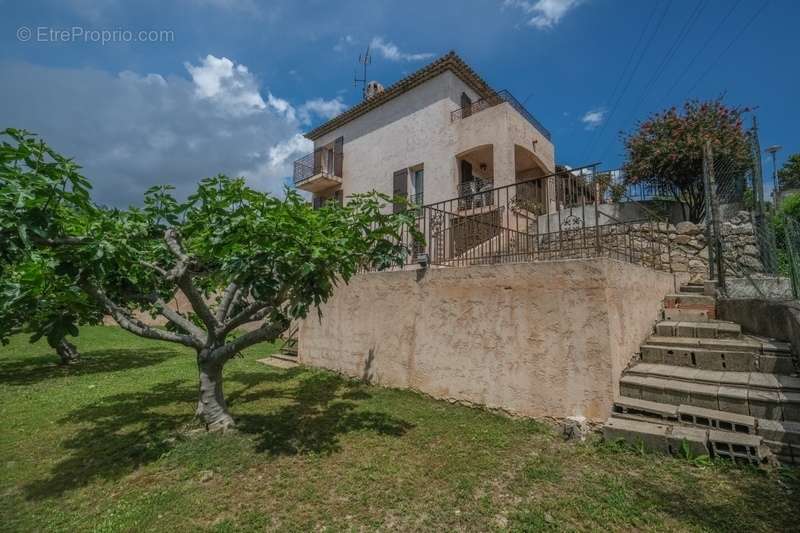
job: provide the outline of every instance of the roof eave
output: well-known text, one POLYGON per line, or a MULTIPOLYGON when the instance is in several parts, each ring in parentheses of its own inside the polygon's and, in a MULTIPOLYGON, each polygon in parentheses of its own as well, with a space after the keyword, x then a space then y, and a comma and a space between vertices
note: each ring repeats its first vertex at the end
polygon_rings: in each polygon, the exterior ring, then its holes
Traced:
POLYGON ((395 83, 377 95, 354 106, 346 111, 304 134, 305 138, 313 141, 359 117, 408 91, 448 70, 455 74, 483 98, 493 94, 494 90, 457 55, 453 50, 408 76, 395 83))

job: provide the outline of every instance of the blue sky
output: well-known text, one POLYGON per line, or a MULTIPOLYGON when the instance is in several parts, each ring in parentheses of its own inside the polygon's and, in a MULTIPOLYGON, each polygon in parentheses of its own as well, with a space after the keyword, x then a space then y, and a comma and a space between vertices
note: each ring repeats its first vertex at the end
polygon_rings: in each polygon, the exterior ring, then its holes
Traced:
MULTIPOLYGON (((795 126, 800 116, 798 56, 800 49, 800 2, 789 0, 647 0, 523 0, 366 2, 219 0, 102 0, 20 1, 0 0, 0 69, 0 125, 31 129, 83 164, 101 201, 117 204, 134 203, 151 183, 172 182, 184 193, 201 177, 220 172, 246 175, 255 186, 278 191, 294 160, 309 146, 298 134, 360 100, 352 81, 357 55, 373 42, 373 61, 367 76, 388 85, 452 48, 495 88, 510 90, 553 134, 558 162, 575 166, 599 160, 610 169, 623 161, 618 135, 651 112, 692 98, 711 98, 724 94, 728 104, 757 107, 762 145, 783 144, 778 163, 800 148, 795 126), (162 42, 97 42, 99 31, 172 31, 162 42), (69 38, 53 36, 49 30, 68 30, 69 38), (32 30, 26 41, 23 27, 32 30)), ((765 160, 765 175, 773 172, 769 160, 765 160)))

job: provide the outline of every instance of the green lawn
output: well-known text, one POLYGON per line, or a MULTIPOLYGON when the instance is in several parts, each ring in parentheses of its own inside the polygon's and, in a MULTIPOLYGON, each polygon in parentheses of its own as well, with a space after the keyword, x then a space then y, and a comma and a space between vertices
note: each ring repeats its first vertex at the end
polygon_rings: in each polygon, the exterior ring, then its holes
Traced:
POLYGON ((763 472, 722 463, 700 466, 685 460, 643 454, 594 441, 583 444, 566 443, 547 425, 436 401, 411 392, 372 387, 325 372, 306 369, 278 370, 256 363, 270 347, 255 348, 226 367, 226 393, 239 425, 238 434, 210 435, 199 429, 192 416, 196 390, 196 372, 191 354, 172 345, 142 340, 110 326, 84 329, 78 342, 84 360, 78 367, 60 368, 44 344, 29 345, 22 336, 0 350, 0 393, 2 420, 0 435, 0 529, 8 531, 283 530, 562 530, 566 529, 767 531, 798 530, 799 488, 796 471, 763 472))

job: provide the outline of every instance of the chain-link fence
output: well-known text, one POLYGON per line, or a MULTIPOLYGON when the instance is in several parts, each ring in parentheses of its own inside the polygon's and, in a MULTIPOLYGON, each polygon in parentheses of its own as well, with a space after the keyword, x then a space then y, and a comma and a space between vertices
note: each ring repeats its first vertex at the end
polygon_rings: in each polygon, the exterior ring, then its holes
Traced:
POLYGON ((787 216, 783 221, 783 238, 785 242, 785 249, 781 252, 784 257, 783 266, 786 270, 791 280, 792 292, 793 299, 800 299, 800 223, 795 219, 787 216))
POLYGON ((703 159, 706 208, 706 236, 709 243, 709 277, 717 282, 718 289, 723 295, 732 296, 748 295, 779 299, 790 297, 790 276, 786 268, 781 268, 780 253, 772 220, 775 216, 766 200, 761 170, 760 146, 757 127, 754 118, 753 126, 747 133, 747 143, 743 145, 735 140, 709 143, 705 146, 703 159))

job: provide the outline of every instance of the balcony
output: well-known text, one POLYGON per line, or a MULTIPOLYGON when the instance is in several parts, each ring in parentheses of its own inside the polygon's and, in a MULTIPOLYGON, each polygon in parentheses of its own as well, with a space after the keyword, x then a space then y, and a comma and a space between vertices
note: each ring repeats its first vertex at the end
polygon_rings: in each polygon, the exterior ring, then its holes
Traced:
POLYGON ((481 111, 503 103, 508 103, 523 117, 548 140, 551 140, 551 134, 511 93, 506 90, 501 90, 488 97, 476 101, 467 106, 461 108, 451 112, 451 122, 458 120, 464 119, 481 111))
POLYGON ((343 150, 343 144, 341 136, 334 142, 319 148, 295 161, 294 166, 293 179, 295 186, 302 190, 314 193, 320 193, 342 185, 343 150))
POLYGON ((493 189, 494 183, 492 178, 480 178, 476 176, 469 180, 458 184, 458 210, 464 210, 473 209, 479 207, 486 207, 494 205, 494 198, 493 189))

